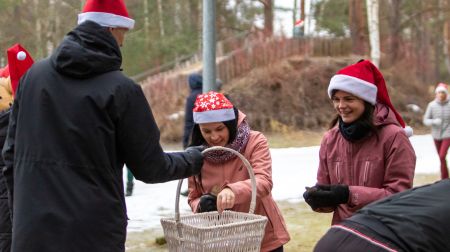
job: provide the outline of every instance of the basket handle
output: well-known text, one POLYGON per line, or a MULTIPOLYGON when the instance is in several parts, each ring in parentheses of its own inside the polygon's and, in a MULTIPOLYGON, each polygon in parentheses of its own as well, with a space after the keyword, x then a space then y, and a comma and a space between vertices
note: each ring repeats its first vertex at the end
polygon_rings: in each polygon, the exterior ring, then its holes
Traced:
MULTIPOLYGON (((223 150, 231 152, 237 156, 239 157, 246 167, 250 177, 252 189, 251 201, 249 211, 250 215, 254 213, 255 206, 256 204, 256 181, 252 167, 249 162, 242 154, 235 150, 230 148, 219 146, 214 146, 204 150, 202 153, 203 154, 210 151, 219 150, 223 150)), ((175 220, 178 224, 180 219, 179 204, 181 188, 183 181, 183 179, 180 179, 178 183, 177 190, 175 206, 175 220)))

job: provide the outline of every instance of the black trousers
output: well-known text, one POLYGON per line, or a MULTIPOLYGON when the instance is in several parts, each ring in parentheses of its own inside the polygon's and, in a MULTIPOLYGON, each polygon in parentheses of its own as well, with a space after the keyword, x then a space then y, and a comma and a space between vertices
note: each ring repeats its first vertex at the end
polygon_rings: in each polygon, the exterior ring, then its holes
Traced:
POLYGON ((280 247, 276 249, 271 251, 272 252, 283 252, 283 246, 280 247))
POLYGON ((362 252, 360 251, 369 252, 397 252, 398 250, 392 248, 386 244, 365 235, 364 234, 346 227, 337 225, 330 228, 326 234, 319 240, 314 249, 314 252, 362 252))

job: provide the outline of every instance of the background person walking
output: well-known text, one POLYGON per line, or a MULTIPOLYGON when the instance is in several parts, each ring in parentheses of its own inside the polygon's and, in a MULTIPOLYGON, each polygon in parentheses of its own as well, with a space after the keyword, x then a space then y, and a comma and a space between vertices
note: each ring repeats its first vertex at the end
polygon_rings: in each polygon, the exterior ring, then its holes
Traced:
POLYGON ((449 178, 448 169, 446 159, 447 152, 450 145, 450 103, 448 97, 448 88, 447 84, 439 83, 435 90, 435 99, 428 104, 426 111, 423 118, 423 123, 427 126, 431 126, 431 132, 436 148, 440 161, 440 165, 441 179, 449 178))

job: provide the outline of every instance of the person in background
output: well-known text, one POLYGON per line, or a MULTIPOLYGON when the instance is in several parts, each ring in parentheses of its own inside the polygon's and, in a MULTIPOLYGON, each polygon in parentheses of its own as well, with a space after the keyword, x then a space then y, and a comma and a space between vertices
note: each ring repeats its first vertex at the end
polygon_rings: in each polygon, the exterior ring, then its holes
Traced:
MULTIPOLYGON (((257 196, 255 214, 266 216, 269 220, 265 230, 265 235, 262 242, 261 251, 283 251, 283 247, 290 239, 283 217, 271 194, 273 184, 272 179, 272 162, 267 140, 262 133, 251 130, 247 122, 245 114, 239 111, 223 94, 212 91, 204 94, 197 96, 193 113, 194 124, 191 146, 202 146, 206 147, 217 146, 224 146, 235 150, 242 154, 249 162, 253 169, 257 184, 257 196)), ((247 170, 240 159, 232 153, 218 150, 205 153, 202 171, 198 176, 189 177, 189 189, 188 202, 194 212, 222 211, 226 209, 241 212, 248 212, 251 200, 251 181, 247 170)))
MULTIPOLYGON (((0 70, 0 146, 3 147, 7 133, 9 118, 14 96, 16 92, 18 83, 20 78, 31 66, 34 62, 29 53, 19 44, 15 44, 15 45, 7 49, 7 56, 9 64, 0 70)), ((7 182, 2 171, 5 164, 2 157, 0 157, 0 252, 11 252, 12 232, 12 206, 10 201, 11 197, 7 187, 7 182)))
POLYGON ((440 161, 440 167, 441 179, 449 178, 447 163, 446 158, 447 154, 450 144, 450 103, 448 97, 448 86, 443 83, 439 83, 435 90, 435 99, 428 104, 426 111, 423 118, 423 123, 427 126, 431 126, 431 134, 433 138, 440 161))
POLYGON ((332 224, 338 223, 344 219, 350 217, 355 211, 372 202, 398 192, 406 190, 412 187, 416 160, 415 152, 408 138, 411 132, 406 125, 391 103, 384 79, 377 67, 367 60, 362 60, 357 63, 346 67, 340 70, 331 78, 328 90, 328 94, 337 113, 336 117, 331 123, 321 142, 319 153, 319 165, 316 185, 306 190, 302 196, 315 212, 334 212, 332 224))
POLYGON ((194 126, 192 110, 193 110, 195 101, 198 95, 202 93, 202 89, 203 83, 201 75, 197 73, 189 74, 188 81, 189 86, 190 90, 190 94, 187 97, 185 103, 185 113, 184 130, 182 142, 183 146, 183 149, 186 149, 188 146, 193 126, 194 126))
POLYGON ((127 168, 127 176, 126 189, 125 196, 132 196, 134 187, 134 177, 130 169, 127 168))
POLYGON ((450 251, 450 179, 445 179, 432 184, 414 188, 406 191, 401 192, 368 205, 358 211, 354 215, 340 223, 331 227, 315 246, 314 252, 345 252, 362 251, 366 252, 403 251, 450 251))
POLYGON ((135 22, 129 16, 123 0, 87 0, 78 20, 78 25, 66 35, 61 43, 49 57, 34 63, 21 79, 12 108, 3 154, 5 163, 4 174, 8 182, 7 187, 12 189, 13 219, 12 252, 29 252, 96 251, 125 252, 127 216, 123 184, 123 168, 125 164, 132 171, 135 178, 146 183, 159 183, 188 177, 199 173, 203 164, 202 148, 191 147, 182 152, 165 153, 159 143, 160 133, 148 103, 140 86, 135 83, 121 72, 122 57, 120 49, 127 31, 133 28, 135 22))

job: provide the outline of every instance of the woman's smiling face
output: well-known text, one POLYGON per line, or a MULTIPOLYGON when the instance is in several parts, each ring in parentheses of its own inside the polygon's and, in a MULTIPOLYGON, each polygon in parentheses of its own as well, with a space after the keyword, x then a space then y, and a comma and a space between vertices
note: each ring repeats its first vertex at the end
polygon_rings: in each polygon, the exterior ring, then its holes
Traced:
POLYGON ((215 122, 211 123, 205 123, 199 124, 199 127, 202 135, 205 140, 208 144, 210 146, 224 146, 228 143, 229 139, 229 131, 225 124, 221 122, 215 122))
POLYGON ((351 123, 357 120, 364 112, 365 108, 364 101, 358 97, 350 93, 343 91, 339 90, 334 93, 331 99, 335 109, 342 119, 344 123, 351 123))

